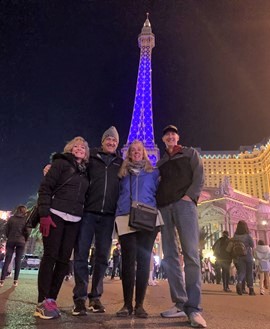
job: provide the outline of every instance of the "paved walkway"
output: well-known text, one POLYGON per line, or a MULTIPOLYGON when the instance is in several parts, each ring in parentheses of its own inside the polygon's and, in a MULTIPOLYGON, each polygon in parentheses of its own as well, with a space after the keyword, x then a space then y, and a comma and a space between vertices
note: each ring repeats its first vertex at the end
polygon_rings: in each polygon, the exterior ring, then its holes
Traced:
MULTIPOLYGON (((157 286, 152 286, 148 287, 145 303, 145 307, 150 315, 148 319, 138 319, 133 317, 125 318, 117 318, 114 313, 122 307, 122 295, 121 282, 117 277, 114 281, 105 277, 104 284, 105 291, 102 301, 106 308, 106 313, 102 314, 93 314, 83 317, 75 317, 71 315, 72 303, 72 296, 73 280, 64 283, 58 301, 59 306, 62 312, 62 317, 54 320, 45 320, 37 319, 32 316, 34 310, 37 297, 36 281, 37 271, 23 271, 19 283, 19 287, 13 288, 11 279, 6 280, 4 287, 0 288, 0 329, 4 328, 15 329, 36 328, 43 329, 86 329, 126 329, 133 328, 137 329, 152 328, 164 328, 168 329, 183 328, 191 328, 185 318, 167 319, 160 318, 160 312, 170 307, 172 304, 170 300, 168 285, 167 281, 160 281, 157 286)), ((234 292, 230 293, 223 293, 221 285, 208 284, 203 286, 203 296, 202 303, 204 310, 203 314, 207 322, 208 328, 219 329, 244 329, 251 328, 270 329, 270 295, 242 296, 238 296, 233 288, 234 292)), ((258 286, 254 289, 258 294, 258 286)))

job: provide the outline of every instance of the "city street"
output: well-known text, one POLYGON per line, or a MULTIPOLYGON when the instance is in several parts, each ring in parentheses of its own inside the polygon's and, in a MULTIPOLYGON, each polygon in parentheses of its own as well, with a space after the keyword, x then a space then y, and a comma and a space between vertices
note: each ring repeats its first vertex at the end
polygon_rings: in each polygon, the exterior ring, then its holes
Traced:
MULTIPOLYGON (((134 317, 122 318, 117 318, 114 313, 122 307, 122 298, 121 281, 117 277, 114 281, 109 278, 105 278, 104 283, 104 294, 102 301, 106 308, 106 313, 102 314, 91 314, 81 317, 75 317, 71 315, 73 279, 64 283, 61 292, 57 301, 62 313, 61 318, 52 320, 43 320, 32 317, 37 298, 36 280, 37 278, 37 271, 31 270, 21 272, 19 284, 16 288, 12 286, 13 281, 10 278, 6 279, 4 287, 0 288, 0 328, 20 329, 31 328, 49 328, 81 329, 85 328, 94 329, 122 329, 135 328, 139 329, 148 328, 166 328, 170 329, 179 328, 190 328, 186 318, 165 319, 160 317, 159 313, 172 305, 169 295, 168 285, 167 281, 159 281, 157 286, 149 286, 147 292, 145 303, 145 308, 150 315, 148 319, 138 319, 134 317)), ((203 314, 207 322, 208 328, 219 329, 225 329, 270 328, 270 294, 262 296, 258 294, 258 286, 255 286, 256 296, 238 296, 235 292, 235 287, 231 287, 234 291, 231 293, 223 293, 221 285, 208 284, 204 284, 202 305, 204 309, 203 314)))

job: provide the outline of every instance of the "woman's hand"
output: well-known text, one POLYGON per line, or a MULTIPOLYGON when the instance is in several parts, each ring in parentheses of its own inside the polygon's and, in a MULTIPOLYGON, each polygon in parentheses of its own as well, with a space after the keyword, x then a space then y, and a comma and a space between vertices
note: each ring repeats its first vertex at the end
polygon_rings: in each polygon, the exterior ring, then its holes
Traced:
POLYGON ((48 237, 50 232, 50 228, 51 226, 55 228, 56 228, 56 224, 53 221, 50 215, 45 217, 41 217, 40 220, 40 225, 39 229, 41 233, 44 237, 48 237))

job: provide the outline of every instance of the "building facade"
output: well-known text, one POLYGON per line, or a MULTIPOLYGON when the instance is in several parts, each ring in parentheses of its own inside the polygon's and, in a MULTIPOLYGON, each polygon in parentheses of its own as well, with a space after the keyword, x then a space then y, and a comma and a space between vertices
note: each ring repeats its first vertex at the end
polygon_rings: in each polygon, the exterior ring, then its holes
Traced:
POLYGON ((239 151, 218 151, 204 152, 199 150, 204 165, 205 177, 205 186, 200 198, 198 207, 199 211, 199 222, 200 226, 204 231, 207 238, 205 248, 206 250, 210 250, 215 241, 220 237, 223 230, 228 230, 231 237, 234 234, 238 220, 245 220, 247 222, 255 243, 260 239, 270 245, 270 204, 269 200, 270 182, 270 138, 251 146, 241 146, 239 151))
POLYGON ((269 200, 270 188, 270 138, 267 138, 260 143, 250 146, 241 146, 238 151, 205 151, 199 150, 203 162, 205 173, 205 187, 219 187, 226 176, 229 180, 231 186, 235 189, 261 199, 269 200))

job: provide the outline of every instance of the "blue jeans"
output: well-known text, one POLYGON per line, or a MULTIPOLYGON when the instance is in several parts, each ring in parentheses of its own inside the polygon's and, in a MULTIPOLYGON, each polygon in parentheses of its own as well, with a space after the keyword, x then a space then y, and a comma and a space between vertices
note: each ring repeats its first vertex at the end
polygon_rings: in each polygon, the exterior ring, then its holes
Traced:
POLYGON ((200 305, 201 301, 201 273, 199 253, 199 238, 198 217, 196 205, 192 202, 186 201, 182 199, 178 201, 160 209, 164 221, 164 225, 161 229, 162 237, 162 243, 164 255, 164 259, 165 271, 168 277, 168 279, 172 301, 179 307, 183 309, 187 315, 195 311, 201 311, 200 305), (184 256, 185 284, 184 282, 180 266, 177 240, 175 228, 177 230, 180 240, 182 251, 184 256))
POLYGON ((104 215, 85 212, 82 219, 82 224, 80 228, 80 232, 74 249, 74 268, 75 286, 73 290, 73 297, 74 301, 81 299, 87 300, 87 296, 91 299, 97 299, 103 294, 103 280, 108 264, 108 259, 112 241, 112 235, 115 216, 113 215, 104 215), (94 238, 95 238, 95 251, 94 270, 92 278, 92 286, 91 293, 87 295, 89 279, 88 262, 90 249, 94 238))
POLYGON ((22 256, 24 252, 25 247, 25 243, 13 242, 11 242, 7 241, 6 248, 6 252, 5 261, 2 270, 1 276, 1 280, 5 280, 8 270, 8 268, 12 260, 13 253, 15 252, 15 263, 14 280, 18 280, 19 275, 21 267, 21 262, 22 256))
POLYGON ((253 260, 251 255, 245 255, 247 256, 242 256, 237 258, 237 280, 240 284, 241 283, 246 280, 247 284, 248 287, 251 288, 253 287, 253 260))

